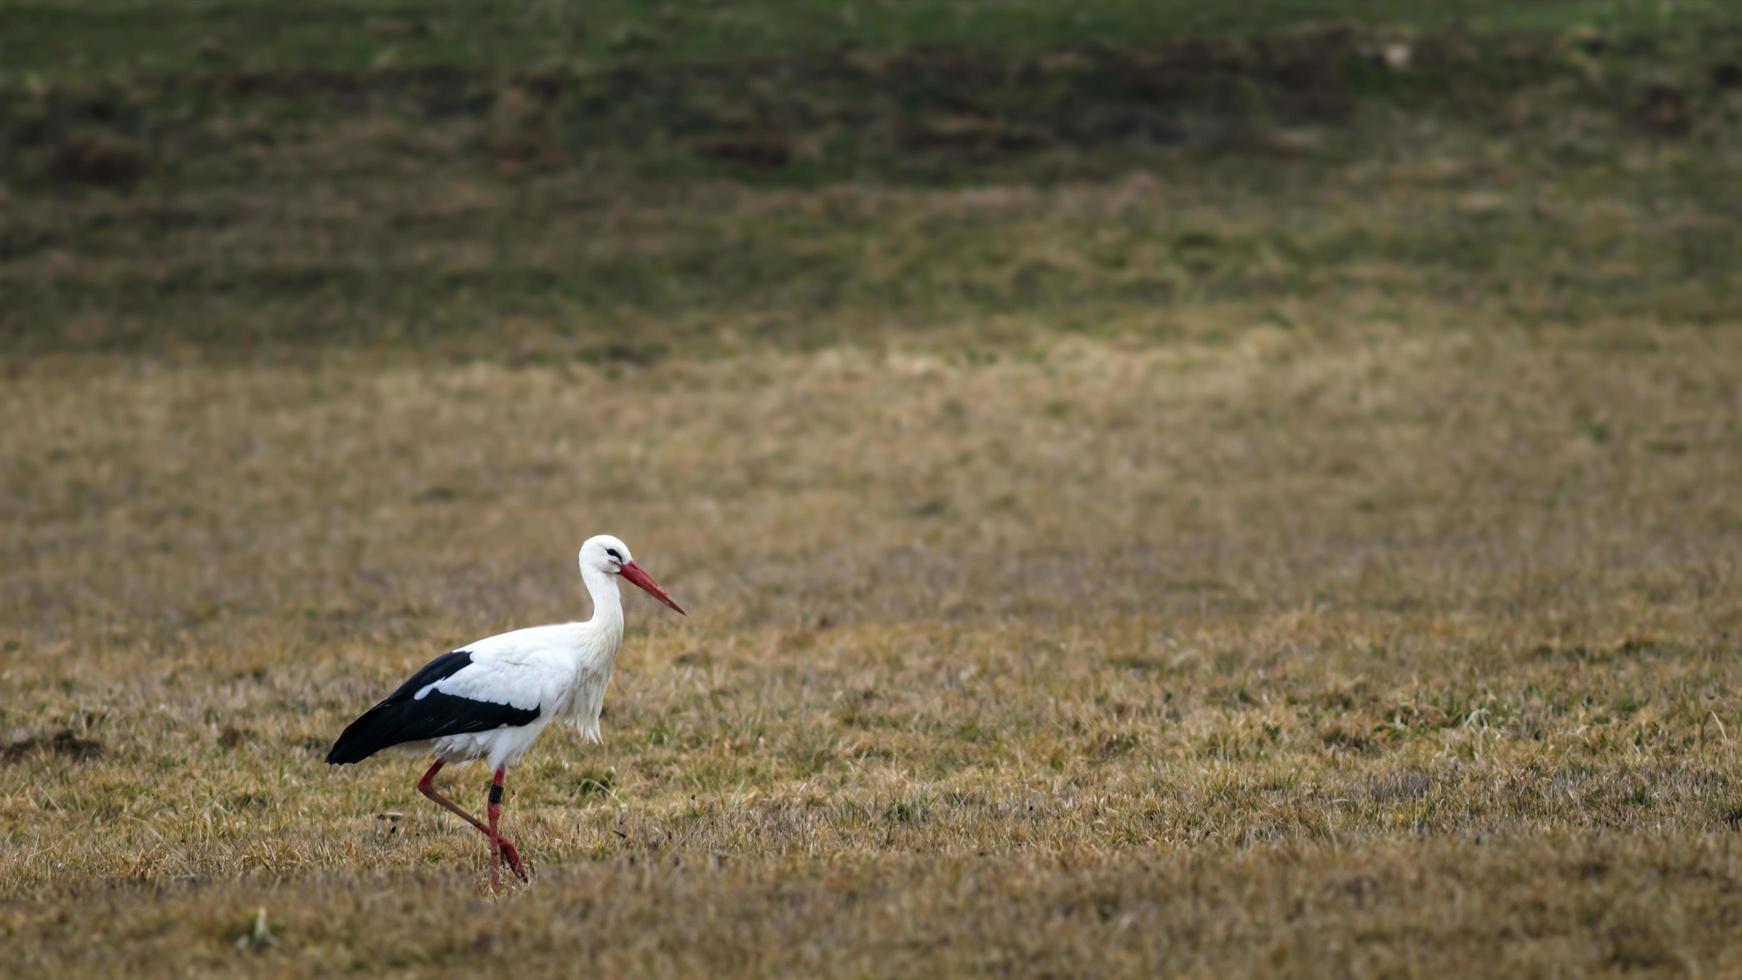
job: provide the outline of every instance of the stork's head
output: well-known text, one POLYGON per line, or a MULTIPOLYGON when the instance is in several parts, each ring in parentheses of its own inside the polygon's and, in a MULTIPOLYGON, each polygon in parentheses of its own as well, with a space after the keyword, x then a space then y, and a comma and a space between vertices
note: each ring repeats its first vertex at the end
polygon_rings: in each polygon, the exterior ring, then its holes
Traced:
POLYGON ((673 598, 644 570, 636 563, 626 544, 614 535, 602 534, 588 539, 579 550, 579 564, 583 572, 591 570, 620 577, 634 584, 681 614, 686 613, 673 598))

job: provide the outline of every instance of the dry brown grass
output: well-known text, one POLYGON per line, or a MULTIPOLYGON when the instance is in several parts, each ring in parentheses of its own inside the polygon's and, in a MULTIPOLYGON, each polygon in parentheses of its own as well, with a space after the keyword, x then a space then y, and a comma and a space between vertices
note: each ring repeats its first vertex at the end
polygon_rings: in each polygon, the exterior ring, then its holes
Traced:
MULTIPOLYGON (((1088 4, 801 3, 512 5, 411 1, 402 19, 344 0, 286 18, 278 5, 41 2, 10 18, 0 81, 0 969, 23 975, 1048 975, 1349 976, 1731 974, 1742 970, 1739 576, 1742 560, 1742 280, 1735 13, 1708 2, 1088 4), (496 630, 586 615, 572 551, 599 530, 621 533, 694 613, 682 620, 637 597, 600 747, 555 730, 511 777, 507 821, 537 876, 492 900, 478 837, 413 793, 419 763, 391 757, 335 772, 320 759, 342 724, 427 657, 496 630), (1381 68, 1370 46, 1408 43, 1408 69, 1381 68)), ((477 803, 483 774, 458 771, 455 794, 477 803)))
MULTIPOLYGON (((1492 329, 1425 306, 1409 329, 1319 321, 1208 344, 1061 340, 998 351, 760 353, 611 370, 330 354, 276 367, 71 357, 21 363, 0 392, 0 650, 0 946, 21 973, 649 973, 1442 975, 1478 963, 1497 973, 1724 973, 1742 956, 1737 592, 1742 515, 1742 343, 1735 332, 1624 322, 1569 331, 1492 329), (585 614, 570 552, 588 532, 620 532, 695 614, 683 621, 637 601, 600 748, 555 731, 511 777, 507 819, 537 871, 534 883, 495 902, 479 895, 484 851, 474 835, 415 796, 408 759, 329 771, 319 756, 347 717, 427 656, 496 630, 585 614)), ((479 796, 482 774, 463 769, 457 792, 479 796)))

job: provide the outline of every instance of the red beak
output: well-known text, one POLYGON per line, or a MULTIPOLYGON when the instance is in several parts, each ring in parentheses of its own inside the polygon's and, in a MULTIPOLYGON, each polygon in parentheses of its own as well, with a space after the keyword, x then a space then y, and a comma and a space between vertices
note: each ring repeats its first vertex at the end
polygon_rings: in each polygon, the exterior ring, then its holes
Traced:
POLYGON ((660 601, 681 614, 688 615, 682 608, 647 572, 631 560, 621 566, 620 574, 623 578, 636 585, 660 601))

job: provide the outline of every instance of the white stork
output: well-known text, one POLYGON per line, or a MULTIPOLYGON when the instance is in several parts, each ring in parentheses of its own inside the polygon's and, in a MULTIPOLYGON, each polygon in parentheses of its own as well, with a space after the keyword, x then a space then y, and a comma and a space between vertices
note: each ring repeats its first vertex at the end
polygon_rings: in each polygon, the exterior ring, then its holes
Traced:
POLYGON ((612 535, 588 538, 579 551, 579 567, 594 607, 588 621, 522 629, 486 638, 436 658, 345 729, 326 756, 328 764, 353 764, 393 745, 435 755, 435 760, 417 784, 418 790, 486 835, 491 846, 491 888, 500 889, 499 868, 504 859, 523 881, 528 879, 516 848, 498 832, 506 768, 521 759, 545 727, 558 718, 570 720, 590 739, 597 742, 603 698, 625 626, 617 578, 625 578, 681 614, 685 612, 633 558, 626 544, 612 535), (487 803, 487 824, 468 813, 434 788, 433 779, 446 763, 485 759, 494 772, 487 803))

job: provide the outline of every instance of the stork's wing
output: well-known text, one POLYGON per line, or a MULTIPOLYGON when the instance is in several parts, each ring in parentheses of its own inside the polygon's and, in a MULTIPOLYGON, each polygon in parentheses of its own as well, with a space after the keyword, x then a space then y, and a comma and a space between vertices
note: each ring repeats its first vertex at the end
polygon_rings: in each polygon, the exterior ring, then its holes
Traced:
POLYGON ((356 763, 385 748, 402 743, 528 724, 541 714, 534 692, 494 690, 491 674, 499 673, 474 660, 472 651, 460 650, 442 655, 429 663, 382 701, 347 726, 325 758, 329 764, 356 763))

